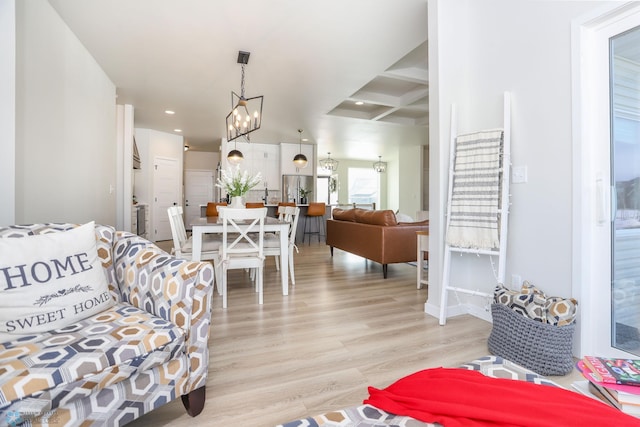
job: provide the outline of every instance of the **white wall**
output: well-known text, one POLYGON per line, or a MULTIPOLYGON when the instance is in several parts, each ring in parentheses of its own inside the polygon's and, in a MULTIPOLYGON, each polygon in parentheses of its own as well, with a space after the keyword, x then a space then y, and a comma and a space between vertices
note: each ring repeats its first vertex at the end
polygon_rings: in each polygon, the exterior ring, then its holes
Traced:
POLYGON ((190 150, 184 153, 184 169, 186 170, 190 169, 195 170, 210 170, 215 171, 216 168, 220 160, 220 152, 202 152, 190 150))
POLYGON ((397 186, 389 186, 389 188, 398 188, 399 197, 398 206, 399 211, 410 216, 415 218, 415 214, 418 210, 422 210, 421 203, 421 198, 422 188, 421 184, 422 178, 422 146, 408 146, 399 148, 399 163, 401 166, 401 173, 399 173, 399 182, 397 186))
MULTIPOLYGON (((507 262, 507 284, 513 273, 531 281, 549 294, 567 297, 572 295, 571 282, 572 157, 571 142, 571 20, 599 6, 603 2, 550 2, 499 0, 429 0, 430 100, 430 179, 432 183, 430 197, 430 246, 430 281, 427 311, 432 313, 439 305, 444 234, 444 211, 448 170, 450 105, 456 103, 458 110, 458 132, 486 129, 501 126, 503 91, 512 93, 512 165, 528 167, 528 183, 511 185, 511 202, 507 262)), ((459 274, 452 279, 469 282, 472 288, 490 292, 495 285, 492 274, 486 263, 479 265, 475 256, 461 257, 455 256, 452 271, 459 274)), ((484 310, 484 302, 474 298, 471 302, 477 310, 484 310)))
POLYGON ((25 223, 51 221, 58 222, 84 222, 92 220, 106 224, 116 224, 116 199, 115 195, 116 169, 115 87, 97 63, 57 14, 46 0, 16 2, 16 44, 17 48, 16 77, 16 223, 25 223))
POLYGON ((15 49, 16 33, 15 16, 15 0, 0 0, 0 142, 0 192, 0 225, 9 225, 15 223, 15 76, 16 54, 15 49))

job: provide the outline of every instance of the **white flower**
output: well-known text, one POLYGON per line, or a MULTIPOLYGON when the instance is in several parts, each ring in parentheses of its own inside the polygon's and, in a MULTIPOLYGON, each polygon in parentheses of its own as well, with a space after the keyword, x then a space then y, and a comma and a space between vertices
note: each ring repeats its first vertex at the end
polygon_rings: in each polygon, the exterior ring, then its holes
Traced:
POLYGON ((261 175, 259 172, 254 176, 252 178, 246 170, 242 172, 240 170, 240 166, 238 165, 234 168, 230 168, 221 172, 221 178, 218 179, 216 186, 226 191, 231 197, 242 196, 257 185, 261 179, 261 175))

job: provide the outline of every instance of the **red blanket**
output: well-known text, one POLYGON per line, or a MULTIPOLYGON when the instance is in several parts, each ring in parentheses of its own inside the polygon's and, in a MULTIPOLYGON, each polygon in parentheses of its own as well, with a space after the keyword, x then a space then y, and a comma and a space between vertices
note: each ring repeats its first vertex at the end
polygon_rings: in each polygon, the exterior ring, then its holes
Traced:
POLYGON ((488 377, 476 371, 452 368, 436 368, 417 372, 399 380, 383 390, 369 387, 370 397, 364 402, 393 414, 409 416, 427 423, 437 422, 447 427, 522 426, 541 427, 580 426, 617 427, 640 426, 640 419, 632 417, 589 397, 562 388, 506 379, 488 377))

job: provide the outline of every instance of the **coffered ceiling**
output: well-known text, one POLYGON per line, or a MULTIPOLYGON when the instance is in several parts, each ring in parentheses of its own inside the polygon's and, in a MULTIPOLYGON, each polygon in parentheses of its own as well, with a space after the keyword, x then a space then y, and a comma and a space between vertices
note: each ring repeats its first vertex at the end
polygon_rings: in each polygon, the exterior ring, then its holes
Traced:
POLYGON ((401 145, 423 145, 427 143, 428 102, 427 25, 427 0, 247 0, 241 1, 201 0, 48 0, 52 6, 94 57, 117 88, 118 103, 134 105, 136 126, 183 135, 193 150, 217 151, 225 130, 225 118, 231 108, 231 90, 239 94, 241 67, 237 62, 238 50, 249 51, 251 55, 245 69, 245 90, 247 97, 264 95, 263 126, 251 135, 251 141, 269 143, 298 142, 298 129, 303 129, 308 143, 317 144, 319 156, 328 151, 338 158, 371 159, 392 154, 401 145), (165 114, 165 110, 175 111, 174 115, 165 114))

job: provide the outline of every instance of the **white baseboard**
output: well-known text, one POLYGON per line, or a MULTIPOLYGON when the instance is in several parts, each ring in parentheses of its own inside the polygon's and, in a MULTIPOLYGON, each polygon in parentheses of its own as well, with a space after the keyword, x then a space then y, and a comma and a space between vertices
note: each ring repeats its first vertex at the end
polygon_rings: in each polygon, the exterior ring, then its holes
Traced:
MULTIPOLYGON (((446 316, 448 318, 466 314, 469 314, 491 323, 492 322, 491 313, 482 307, 468 304, 457 304, 459 305, 448 306, 446 316)), ((440 307, 427 302, 424 307, 424 312, 438 319, 440 315, 440 307)))

